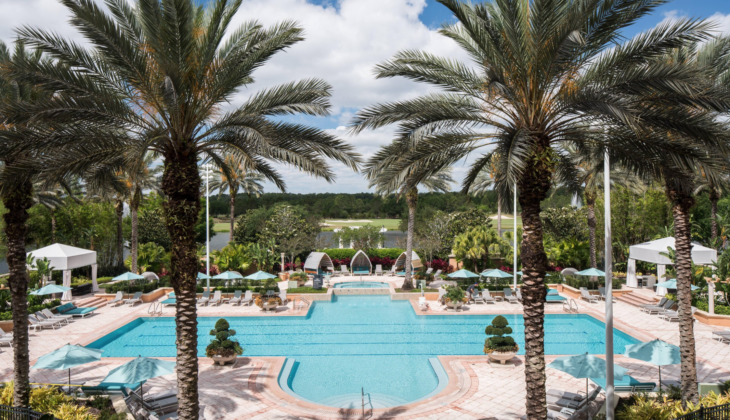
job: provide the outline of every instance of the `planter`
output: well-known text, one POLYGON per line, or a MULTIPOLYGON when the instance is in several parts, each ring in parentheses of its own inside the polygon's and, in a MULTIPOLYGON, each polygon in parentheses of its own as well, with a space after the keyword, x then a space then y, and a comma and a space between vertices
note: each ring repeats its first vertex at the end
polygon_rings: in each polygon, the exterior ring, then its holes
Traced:
POLYGON ((265 312, 271 310, 275 311, 278 306, 278 304, 274 303, 273 304, 267 302, 262 304, 262 308, 265 312))
POLYGON ((221 366, 234 361, 238 357, 235 354, 231 356, 214 356, 211 358, 214 362, 214 364, 217 364, 221 366))
POLYGON ((457 311, 462 307, 463 303, 464 302, 448 302, 446 303, 447 307, 447 310, 452 310, 457 311))
POLYGON ((509 360, 510 360, 516 356, 516 352, 498 352, 494 351, 494 352, 488 354, 490 360, 494 361, 498 361, 503 365, 509 360))

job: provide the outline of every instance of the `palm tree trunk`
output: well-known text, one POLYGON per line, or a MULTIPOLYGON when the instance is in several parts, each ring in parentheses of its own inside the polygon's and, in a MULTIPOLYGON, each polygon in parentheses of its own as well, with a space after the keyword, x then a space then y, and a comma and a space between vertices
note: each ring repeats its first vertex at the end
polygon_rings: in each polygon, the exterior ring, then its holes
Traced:
POLYGON ((55 210, 51 208, 50 212, 51 216, 51 235, 52 243, 56 243, 56 217, 55 210))
POLYGON ((233 236, 234 232, 235 218, 235 203, 236 193, 232 190, 234 189, 230 189, 230 225, 229 242, 233 242, 234 240, 233 236))
POLYGON ((14 388, 13 405, 19 407, 28 407, 30 394, 29 377, 29 332, 27 316, 28 299, 27 301, 28 278, 26 268, 26 258, 25 239, 27 228, 26 223, 29 217, 27 210, 32 206, 32 182, 25 182, 2 198, 7 211, 4 216, 7 245, 7 261, 10 273, 8 283, 11 293, 13 325, 13 358, 15 387, 14 388))
POLYGON ((519 185, 519 201, 522 211, 523 230, 521 248, 521 258, 523 269, 523 284, 522 288, 525 335, 526 415, 529 420, 547 419, 545 358, 544 353, 544 306, 547 293, 544 280, 547 266, 547 258, 543 243, 543 229, 540 217, 540 204, 546 197, 549 190, 552 171, 549 163, 536 157, 533 162, 529 171, 525 171, 519 185))
POLYGON ((502 218, 502 195, 498 191, 497 215, 497 227, 498 235, 501 236, 502 234, 501 224, 502 218))
POLYGON ((719 196, 714 189, 710 192, 711 212, 711 237, 713 244, 714 244, 718 236, 717 211, 717 205, 719 200, 719 196))
POLYGON ((681 368, 680 376, 682 392, 682 404, 686 407, 687 402, 698 403, 699 399, 697 382, 695 341, 693 329, 694 321, 691 309, 691 283, 692 279, 691 268, 692 263, 691 254, 692 247, 691 242, 690 211, 695 202, 691 195, 668 187, 668 196, 672 203, 672 209, 674 218, 676 259, 675 263, 679 320, 681 368))
MULTIPOLYGON (((124 267, 123 248, 123 207, 124 203, 123 200, 117 200, 114 207, 116 212, 117 218, 117 242, 116 246, 117 256, 117 265, 120 269, 124 267)), ((93 244, 93 237, 91 240, 93 244)))
POLYGON ((138 268, 137 264, 138 252, 138 211, 141 200, 141 191, 136 191, 131 200, 130 201, 131 229, 130 248, 131 270, 133 273, 137 273, 138 268))
POLYGON ((588 221, 589 233, 590 255, 590 263, 592 268, 597 268, 596 255, 596 224, 597 226, 595 211, 595 203, 596 197, 592 194, 586 194, 587 217, 588 221))
POLYGON ((405 276, 404 282, 402 288, 404 290, 409 290, 413 289, 411 268, 412 264, 413 239, 414 231, 415 217, 418 195, 417 187, 413 187, 406 195, 406 202, 409 209, 406 251, 405 276))
POLYGON ((197 420, 199 411, 198 384, 197 325, 196 298, 196 275, 198 265, 195 226, 200 209, 200 189, 201 181, 194 152, 177 150, 166 155, 162 184, 162 188, 168 198, 164 203, 166 225, 172 241, 171 252, 171 281, 176 297, 176 318, 177 375, 179 410, 179 418, 183 420, 197 420))

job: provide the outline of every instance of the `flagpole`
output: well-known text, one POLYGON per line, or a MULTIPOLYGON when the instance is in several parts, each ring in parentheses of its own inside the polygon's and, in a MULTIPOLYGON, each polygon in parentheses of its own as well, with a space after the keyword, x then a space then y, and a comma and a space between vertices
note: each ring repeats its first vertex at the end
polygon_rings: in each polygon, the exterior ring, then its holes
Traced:
POLYGON ((206 184, 206 274, 207 278, 206 279, 206 290, 210 290, 210 266, 209 262, 210 252, 209 224, 209 178, 210 164, 205 164, 206 184))
POLYGON ((613 308, 612 285, 612 251, 611 218, 610 183, 610 166, 608 150, 606 148, 604 162, 604 201, 605 215, 604 219, 605 233, 604 249, 605 257, 605 324, 606 328, 605 332, 606 342, 605 346, 606 350, 606 420, 614 420, 614 364, 613 331, 613 308))
POLYGON ((517 226, 517 201, 516 182, 513 188, 513 197, 514 201, 513 210, 513 275, 514 289, 517 290, 517 226))

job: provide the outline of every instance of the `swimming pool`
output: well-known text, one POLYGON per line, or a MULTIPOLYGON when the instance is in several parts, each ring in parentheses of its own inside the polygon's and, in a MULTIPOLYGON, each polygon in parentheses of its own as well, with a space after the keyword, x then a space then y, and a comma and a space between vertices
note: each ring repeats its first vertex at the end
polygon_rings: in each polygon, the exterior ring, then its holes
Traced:
MULTIPOLYGON (((358 408, 361 388, 367 393, 382 396, 380 406, 393 406, 420 399, 433 391, 438 385, 437 375, 428 359, 440 355, 481 355, 485 338, 484 329, 496 315, 416 315, 409 301, 392 301, 388 295, 358 295, 354 296, 334 296, 332 302, 315 301, 307 317, 226 317, 248 356, 285 356, 297 362, 288 383, 292 390, 305 399, 325 405, 342 406, 348 395, 356 397, 358 408)), ((174 319, 169 318, 139 318, 89 345, 104 350, 103 357, 134 357, 139 356, 174 357, 176 353, 174 319)), ((605 353, 605 324, 588 315, 546 314, 545 319, 545 354, 605 353)), ((205 349, 211 338, 208 334, 219 317, 198 317, 199 340, 198 353, 203 358, 205 349)), ((520 354, 524 354, 524 323, 521 315, 505 315, 514 330, 513 336, 520 346, 520 354)), ((622 331, 614 330, 614 349, 617 354, 623 354, 626 345, 640 342, 622 331)))
POLYGON ((346 282, 336 283, 333 287, 336 289, 380 289, 389 288, 388 283, 383 282, 359 281, 357 282, 346 282))

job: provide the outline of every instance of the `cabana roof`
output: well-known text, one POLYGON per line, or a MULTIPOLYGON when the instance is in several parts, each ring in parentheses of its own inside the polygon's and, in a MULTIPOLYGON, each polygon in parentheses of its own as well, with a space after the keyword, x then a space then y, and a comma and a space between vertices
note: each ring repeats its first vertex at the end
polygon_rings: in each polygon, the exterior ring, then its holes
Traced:
MULTIPOLYGON (((666 253, 668 247, 675 249, 675 237, 664 238, 636 245, 630 246, 630 252, 629 259, 637 260, 652 263, 666 265, 670 265, 673 263, 661 253, 666 253)), ((710 265, 717 261, 717 251, 713 249, 705 247, 696 243, 692 243, 692 250, 691 254, 693 263, 703 265, 710 265)))
MULTIPOLYGON (((419 257, 415 251, 412 251, 412 256, 411 261, 412 265, 412 269, 415 269, 423 267, 423 265, 419 257)), ((396 261, 395 265, 396 269, 404 268, 406 263, 407 253, 403 252, 396 261)))
POLYGON ((363 274, 366 272, 369 274, 372 270, 372 264, 369 258, 363 250, 358 250, 351 260, 350 266, 352 274, 363 274))
POLYGON ((330 270, 334 270, 334 266, 330 257, 326 253, 318 252, 311 252, 307 258, 304 264, 304 272, 311 274, 319 274, 319 267, 326 267, 330 269, 330 270))

